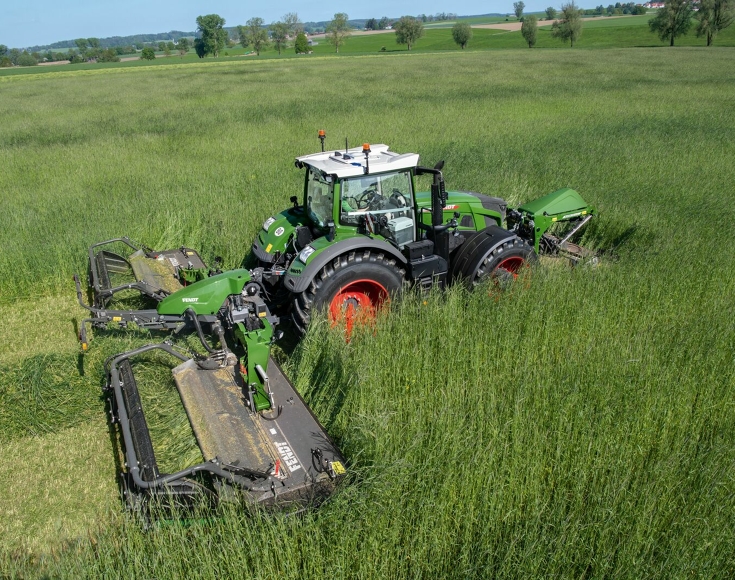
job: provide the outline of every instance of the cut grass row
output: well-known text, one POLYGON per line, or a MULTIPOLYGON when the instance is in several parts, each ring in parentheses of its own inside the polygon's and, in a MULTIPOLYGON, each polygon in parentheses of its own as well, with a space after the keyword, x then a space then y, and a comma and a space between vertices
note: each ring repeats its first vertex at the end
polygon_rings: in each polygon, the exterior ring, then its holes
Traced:
MULTIPOLYGON (((731 50, 684 50, 605 51, 511 51, 495 54, 396 54, 387 68, 382 55, 345 59, 258 61, 108 72, 79 76, 46 75, 5 83, 0 108, 0 185, 6 210, 0 215, 0 343, 9 345, 0 357, 0 487, 11 490, 15 521, 0 528, 2 572, 59 577, 135 576, 346 577, 727 577, 735 574, 735 498, 734 314, 731 302, 735 263, 724 236, 735 215, 731 200, 735 75, 731 50), (240 264, 264 218, 283 208, 303 184, 291 158, 318 149, 316 129, 327 129, 328 148, 367 141, 421 153, 424 165, 445 158, 447 185, 524 202, 562 186, 572 186, 601 211, 584 240, 605 253, 599 269, 542 268, 501 298, 485 292, 403 297, 372 332, 345 343, 324 325, 317 325, 287 363, 287 373, 349 458, 353 477, 330 504, 297 520, 235 512, 184 527, 165 526, 145 533, 110 511, 118 506, 114 485, 115 461, 99 398, 103 358, 147 339, 132 332, 96 336, 80 377, 73 336, 72 272, 84 273, 87 244, 124 233, 155 247, 200 247, 208 260, 219 253, 229 267, 240 264)), ((165 421, 158 421, 157 438, 170 459, 184 461, 165 421)), ((144 372, 151 386, 164 385, 150 360, 144 372)))

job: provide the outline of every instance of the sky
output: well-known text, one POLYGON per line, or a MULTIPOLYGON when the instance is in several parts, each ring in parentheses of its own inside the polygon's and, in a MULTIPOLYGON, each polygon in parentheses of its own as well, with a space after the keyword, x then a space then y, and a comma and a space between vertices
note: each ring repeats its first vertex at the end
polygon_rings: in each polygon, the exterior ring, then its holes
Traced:
MULTIPOLYGON (((231 0, 212 0, 208 2, 188 0, 73 0, 69 2, 54 0, 35 0, 31 2, 11 2, 0 11, 0 43, 12 48, 23 48, 79 38, 121 36, 137 34, 167 32, 173 30, 192 31, 196 29, 196 16, 215 13, 225 18, 227 27, 243 24, 252 17, 262 17, 267 24, 280 20, 284 14, 295 11, 304 22, 331 20, 336 12, 346 12, 351 19, 366 18, 399 17, 405 14, 415 15, 423 13, 432 15, 441 12, 452 12, 461 16, 494 13, 513 13, 513 0, 492 0, 483 2, 479 0, 374 0, 370 2, 348 4, 334 0, 283 0, 265 4, 231 0)), ((526 12, 543 10, 546 6, 560 4, 562 0, 525 0, 526 12)))

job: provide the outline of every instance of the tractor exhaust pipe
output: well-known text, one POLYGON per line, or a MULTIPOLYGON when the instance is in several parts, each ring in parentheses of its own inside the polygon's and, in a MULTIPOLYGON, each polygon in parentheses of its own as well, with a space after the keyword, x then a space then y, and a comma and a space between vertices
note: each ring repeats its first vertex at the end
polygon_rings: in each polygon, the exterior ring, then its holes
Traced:
POLYGON ((417 167, 416 175, 427 174, 433 175, 433 182, 431 186, 431 204, 432 226, 426 229, 431 232, 431 237, 435 246, 435 254, 448 261, 449 257, 449 225, 443 225, 444 217, 444 207, 446 206, 447 196, 444 179, 441 171, 444 165, 444 160, 437 163, 433 168, 417 167))

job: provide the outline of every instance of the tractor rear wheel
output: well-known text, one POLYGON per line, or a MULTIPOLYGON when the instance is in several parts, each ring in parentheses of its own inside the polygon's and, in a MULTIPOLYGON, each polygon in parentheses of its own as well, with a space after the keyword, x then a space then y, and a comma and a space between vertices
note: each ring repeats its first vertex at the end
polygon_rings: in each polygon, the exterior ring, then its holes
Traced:
POLYGON ((331 324, 345 324, 348 335, 356 321, 373 319, 380 306, 401 290, 405 274, 393 258, 370 250, 349 252, 337 257, 322 268, 313 279, 305 291, 294 295, 292 306, 292 318, 296 331, 300 334, 304 334, 309 324, 312 312, 326 309, 331 324))

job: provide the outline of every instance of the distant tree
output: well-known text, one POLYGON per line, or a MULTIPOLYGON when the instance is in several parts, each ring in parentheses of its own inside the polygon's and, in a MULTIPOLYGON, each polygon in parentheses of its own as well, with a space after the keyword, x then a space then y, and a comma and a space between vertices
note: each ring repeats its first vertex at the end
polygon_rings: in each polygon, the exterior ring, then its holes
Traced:
POLYGON ((274 22, 270 26, 271 39, 274 47, 280 56, 282 50, 286 48, 288 40, 289 25, 283 22, 274 22))
POLYGON ((335 13, 332 21, 327 25, 326 34, 327 40, 335 47, 337 54, 339 51, 339 47, 345 43, 346 39, 351 36, 350 29, 348 22, 348 15, 345 13, 335 13))
POLYGON ((184 55, 188 52, 189 48, 189 42, 188 38, 184 37, 183 37, 178 40, 177 47, 178 51, 181 57, 182 56, 184 55))
POLYGON ((406 44, 410 52, 412 46, 424 35, 424 30, 423 23, 419 20, 411 16, 402 16, 394 26, 396 33, 396 42, 401 45, 406 44))
POLYGON ((527 43, 530 49, 536 44, 538 27, 537 26, 537 17, 534 15, 530 15, 525 18, 523 23, 521 27, 521 32, 523 37, 527 43))
POLYGON ((101 52, 98 58, 98 62, 119 62, 120 59, 115 49, 109 48, 102 51, 101 52))
POLYGON ((293 12, 289 12, 282 16, 282 21, 287 27, 289 36, 295 36, 299 33, 303 31, 303 26, 297 13, 293 12))
POLYGON ((464 22, 457 22, 452 29, 452 36, 455 43, 461 46, 462 49, 464 49, 469 41, 472 37, 472 28, 468 23, 464 22))
POLYGON ((238 27, 239 36, 241 43, 244 48, 251 44, 257 55, 269 44, 268 32, 264 25, 263 18, 255 17, 248 20, 244 27, 238 27))
POLYGON ((176 48, 176 47, 173 41, 169 41, 166 43, 166 47, 169 51, 170 52, 174 51, 176 48))
POLYGON ((204 55, 211 55, 216 58, 224 47, 228 36, 224 29, 225 19, 216 14, 208 14, 210 15, 198 16, 196 20, 199 37, 204 55))
POLYGON ((569 40, 572 47, 577 40, 581 37, 582 27, 582 23, 580 11, 573 0, 566 4, 562 4, 561 8, 560 19, 553 22, 551 33, 552 37, 560 39, 563 43, 569 40))
POLYGON ((101 48, 100 43, 100 38, 91 37, 87 39, 87 41, 89 46, 94 49, 99 49, 101 48))
POLYGON ((193 47, 196 53, 199 58, 204 58, 206 55, 206 50, 204 42, 201 38, 195 38, 193 43, 193 47))
POLYGON ((162 52, 164 51, 166 47, 166 43, 164 41, 160 41, 157 46, 159 51, 162 52))
POLYGON ((79 38, 74 41, 79 51, 79 54, 85 59, 88 51, 88 39, 84 38, 79 38))
POLYGON ((371 18, 366 21, 365 28, 367 30, 377 30, 378 28, 378 23, 376 19, 375 18, 371 18))
POLYGON ((67 54, 66 57, 70 64, 76 64, 84 62, 86 60, 74 49, 70 49, 67 54))
POLYGON ((690 0, 667 0, 663 8, 659 9, 655 17, 649 20, 649 27, 651 32, 658 34, 659 38, 663 41, 670 40, 670 46, 674 46, 674 42, 676 37, 684 35, 688 32, 691 26, 691 19, 693 12, 690 0))
POLYGON ((249 40, 247 28, 248 27, 241 25, 236 26, 237 36, 242 47, 246 49, 249 44, 249 40))
POLYGON ((557 10, 553 7, 549 7, 545 9, 546 17, 549 20, 553 20, 556 18, 557 14, 557 10))
POLYGON ((294 47, 297 54, 302 54, 307 53, 309 49, 308 40, 304 31, 297 34, 294 47))
POLYGON ((146 47, 142 50, 141 54, 140 59, 145 60, 155 60, 155 57, 156 58, 154 49, 151 47, 146 47))
POLYGON ((388 18, 384 16, 383 16, 378 23, 378 28, 379 30, 383 30, 387 28, 389 26, 390 22, 388 18))
POLYGON ((6 45, 0 44, 0 57, 4 56, 7 54, 9 49, 8 48, 6 45))
POLYGON ((0 57, 0 68, 8 68, 13 66, 13 64, 11 60, 8 56, 4 55, 0 57))
POLYGON ((696 30, 697 37, 706 36, 706 46, 711 46, 718 32, 730 26, 735 18, 735 0, 701 0, 699 10, 695 17, 699 21, 696 30))
POLYGON ((18 60, 21 55, 22 54, 20 50, 16 48, 12 48, 8 53, 8 55, 13 65, 18 65, 18 60))
POLYGON ((517 19, 520 19, 523 15, 523 11, 525 7, 525 3, 521 0, 520 0, 513 3, 514 13, 517 19))
POLYGON ((34 56, 26 51, 23 51, 18 57, 16 65, 21 66, 34 66, 38 64, 38 62, 34 56))

